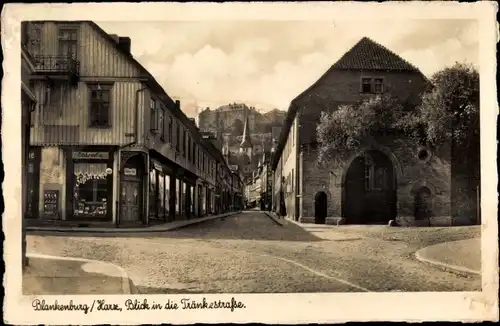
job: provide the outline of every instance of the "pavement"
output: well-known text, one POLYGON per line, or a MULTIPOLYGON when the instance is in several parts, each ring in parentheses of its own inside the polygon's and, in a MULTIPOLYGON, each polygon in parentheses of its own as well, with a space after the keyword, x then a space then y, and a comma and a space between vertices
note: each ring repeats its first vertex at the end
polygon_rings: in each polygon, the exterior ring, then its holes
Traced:
POLYGON ((480 227, 471 226, 461 227, 403 228, 380 226, 311 226, 280 219, 281 226, 261 211, 246 211, 224 219, 213 219, 202 224, 193 225, 167 232, 144 232, 121 234, 55 232, 43 234, 27 234, 28 252, 38 252, 58 256, 78 257, 107 262, 121 266, 131 278, 139 294, 207 293, 367 292, 412 291, 481 291, 481 276, 473 274, 466 277, 422 262, 415 257, 415 251, 444 242, 473 239, 480 236, 480 227))
POLYGON ((38 231, 61 232, 77 232, 100 233, 131 233, 154 232, 165 232, 174 230, 192 225, 226 217, 240 213, 238 212, 230 212, 217 215, 212 215, 204 217, 178 221, 174 221, 158 225, 133 228, 113 228, 91 227, 44 226, 27 226, 26 231, 38 231))
POLYGON ((23 273, 23 294, 28 295, 40 295, 97 294, 128 294, 133 293, 134 285, 125 271, 119 266, 109 263, 88 259, 69 257, 64 257, 32 253, 28 254, 29 264, 23 273))
POLYGON ((450 270, 460 272, 478 275, 481 275, 481 238, 474 238, 465 240, 441 243, 423 248, 417 251, 415 255, 418 260, 450 270))

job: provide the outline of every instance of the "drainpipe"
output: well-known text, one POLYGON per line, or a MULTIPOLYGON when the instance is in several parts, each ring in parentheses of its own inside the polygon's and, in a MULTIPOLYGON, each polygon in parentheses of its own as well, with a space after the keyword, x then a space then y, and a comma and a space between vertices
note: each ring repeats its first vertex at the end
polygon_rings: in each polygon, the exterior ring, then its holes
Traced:
POLYGON ((135 108, 134 127, 134 141, 131 142, 127 144, 120 146, 119 149, 124 149, 122 148, 128 147, 137 143, 138 139, 138 132, 139 112, 139 93, 142 92, 148 88, 145 87, 140 89, 139 88, 136 92, 135 99, 135 108))
MULTIPOLYGON (((137 90, 135 96, 135 104, 134 127, 134 140, 131 142, 124 145, 118 147, 118 149, 122 149, 128 147, 137 143, 138 139, 138 135, 139 131, 138 132, 139 112, 139 94, 148 88, 144 87, 137 90)), ((121 157, 122 156, 118 155, 118 165, 117 163, 118 172, 116 176, 117 180, 117 188, 118 190, 117 199, 115 203, 115 215, 116 213, 115 223, 116 227, 119 227, 120 223, 119 201, 121 197, 120 188, 120 182, 121 172, 120 174, 121 168, 121 157)))

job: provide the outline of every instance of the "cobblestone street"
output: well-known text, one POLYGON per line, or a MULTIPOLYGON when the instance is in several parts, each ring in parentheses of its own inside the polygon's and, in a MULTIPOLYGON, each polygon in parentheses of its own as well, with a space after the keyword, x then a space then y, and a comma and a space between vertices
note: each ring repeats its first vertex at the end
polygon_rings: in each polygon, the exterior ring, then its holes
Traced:
POLYGON ((279 226, 263 213, 258 211, 248 211, 222 220, 218 219, 174 231, 142 234, 30 233, 28 237, 28 252, 99 260, 113 263, 122 267, 132 279, 139 293, 169 293, 260 292, 348 292, 371 291, 470 291, 481 290, 480 276, 461 276, 418 261, 414 256, 416 251, 426 246, 442 242, 479 237, 479 227, 417 228, 391 228, 384 226, 301 226, 288 222, 283 226, 279 226))

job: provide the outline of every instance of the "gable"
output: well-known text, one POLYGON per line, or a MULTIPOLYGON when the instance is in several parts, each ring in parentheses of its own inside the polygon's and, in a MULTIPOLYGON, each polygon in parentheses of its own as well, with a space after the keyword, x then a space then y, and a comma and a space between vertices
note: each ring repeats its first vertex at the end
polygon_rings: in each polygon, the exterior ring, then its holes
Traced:
POLYGON ((121 77, 137 78, 141 76, 141 69, 135 63, 135 59, 133 59, 131 54, 126 54, 123 50, 119 49, 117 43, 105 32, 93 22, 84 22, 81 26, 82 47, 81 45, 82 56, 80 59, 80 74, 84 76, 121 77))
POLYGON ((334 69, 368 70, 404 71, 411 72, 419 72, 419 70, 401 57, 382 45, 366 37, 364 37, 340 58, 332 67, 334 69))

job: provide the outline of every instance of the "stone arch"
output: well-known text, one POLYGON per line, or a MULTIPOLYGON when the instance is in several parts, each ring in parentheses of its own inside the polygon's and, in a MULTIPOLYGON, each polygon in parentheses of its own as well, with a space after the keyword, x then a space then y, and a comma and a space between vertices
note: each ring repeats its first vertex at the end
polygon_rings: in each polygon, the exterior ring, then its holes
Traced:
POLYGON ((398 159, 392 151, 388 148, 384 146, 379 145, 375 143, 373 143, 367 146, 366 146, 352 154, 349 157, 345 163, 342 172, 342 185, 344 185, 346 180, 347 175, 347 171, 355 159, 366 152, 371 151, 379 151, 384 154, 389 158, 392 163, 397 182, 398 184, 402 183, 403 177, 403 172, 401 164, 398 159))
POLYGON ((413 183, 410 193, 413 199, 413 215, 416 220, 423 220, 428 219, 433 216, 434 208, 434 201, 436 194, 436 190, 433 184, 424 180, 413 183))
POLYGON ((341 208, 342 216, 347 219, 347 223, 375 224, 386 223, 397 216, 397 204, 398 176, 397 169, 394 165, 389 155, 373 147, 369 147, 362 151, 355 153, 357 155, 353 159, 348 161, 349 165, 347 165, 343 172, 341 208))
POLYGON ((316 191, 314 198, 314 209, 315 223, 318 224, 325 224, 328 213, 328 200, 329 198, 326 192, 326 191, 321 190, 317 192, 316 191))

